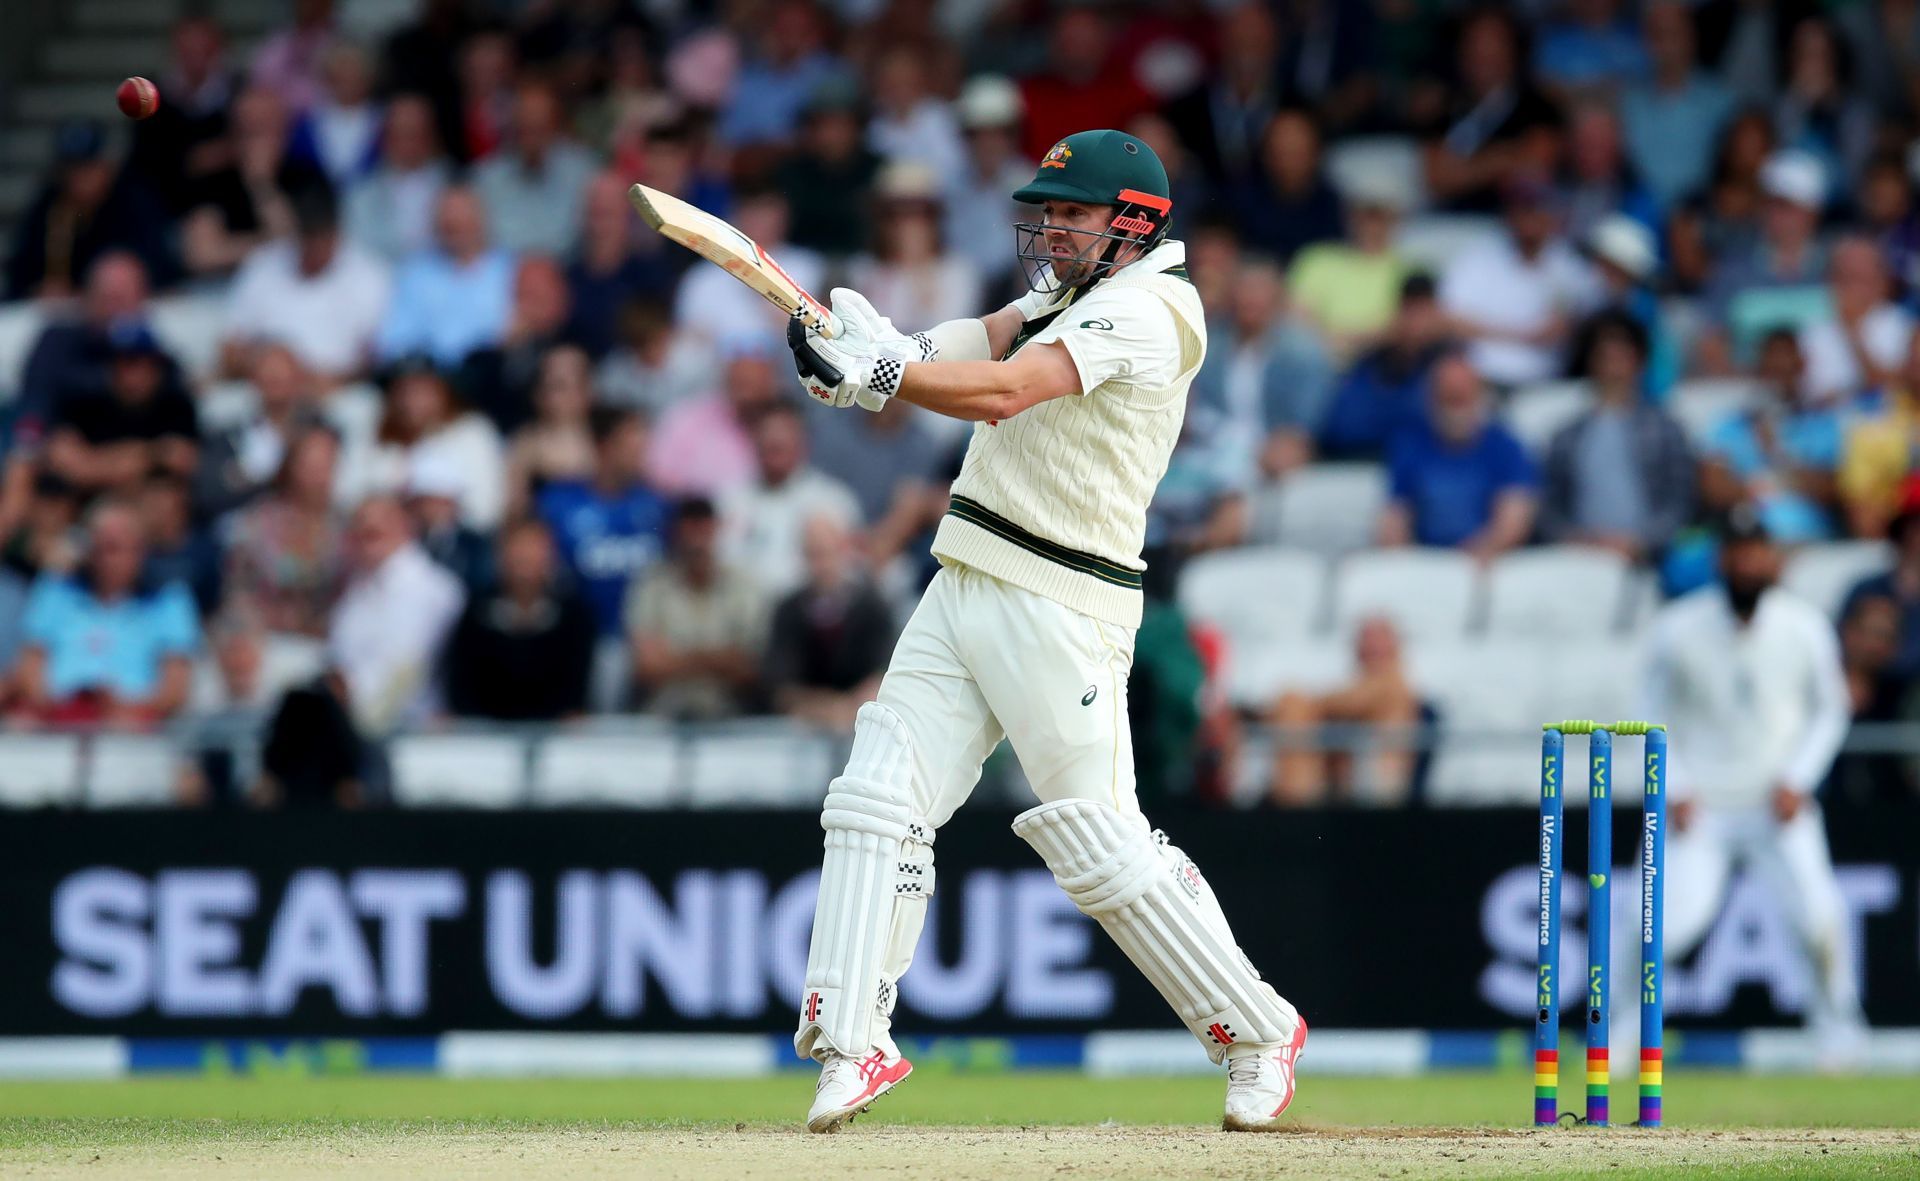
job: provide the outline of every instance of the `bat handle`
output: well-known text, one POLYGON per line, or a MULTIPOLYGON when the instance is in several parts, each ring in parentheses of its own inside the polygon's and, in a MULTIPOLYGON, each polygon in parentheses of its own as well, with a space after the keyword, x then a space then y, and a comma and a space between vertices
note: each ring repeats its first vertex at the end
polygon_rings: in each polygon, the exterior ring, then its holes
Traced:
POLYGON ((828 307, 816 301, 809 299, 805 305, 805 316, 810 326, 822 336, 831 339, 837 339, 844 333, 841 323, 828 307))

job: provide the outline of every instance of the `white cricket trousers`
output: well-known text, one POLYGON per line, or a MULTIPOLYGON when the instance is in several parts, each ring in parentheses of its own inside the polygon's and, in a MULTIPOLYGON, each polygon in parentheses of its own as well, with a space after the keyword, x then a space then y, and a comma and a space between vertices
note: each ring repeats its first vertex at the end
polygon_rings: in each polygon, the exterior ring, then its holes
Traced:
POLYGON ((1056 602, 965 566, 945 566, 936 574, 899 639, 876 698, 903 719, 911 735, 916 809, 933 827, 943 826, 974 789, 984 761, 1004 736, 1009 739, 1040 802, 1072 798, 1103 802, 1125 813, 1138 813, 1126 691, 1133 656, 1134 630, 1100 622, 1056 602))

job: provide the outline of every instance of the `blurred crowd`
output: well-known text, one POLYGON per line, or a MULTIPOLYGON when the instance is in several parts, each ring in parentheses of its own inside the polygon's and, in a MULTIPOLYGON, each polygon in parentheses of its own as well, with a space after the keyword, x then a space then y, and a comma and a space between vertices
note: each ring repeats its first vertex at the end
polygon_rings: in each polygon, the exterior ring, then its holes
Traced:
MULTIPOLYGON (((212 16, 182 18, 156 78, 163 100, 123 153, 85 121, 60 128, 55 164, 7 248, 3 293, 49 311, 10 411, 0 513, 0 698, 16 723, 129 725, 229 714, 267 719, 267 772, 226 792, 340 797, 379 735, 449 717, 539 721, 631 710, 701 721, 775 712, 839 730, 870 692, 930 563, 925 547, 967 437, 958 425, 896 402, 881 414, 829 415, 800 400, 774 311, 721 271, 644 229, 624 199, 635 180, 679 195, 734 221, 812 291, 847 283, 909 330, 995 308, 1019 291, 1008 195, 1061 135, 1120 126, 1154 145, 1172 178, 1175 226, 1212 319, 1211 348, 1149 526, 1157 605, 1143 626, 1134 694, 1144 773, 1181 781, 1221 722, 1203 685, 1210 647, 1166 612, 1180 561, 1250 539, 1261 493, 1322 460, 1380 463, 1391 488, 1376 543, 1461 548, 1484 560, 1541 541, 1605 546, 1652 570, 1670 595, 1711 577, 1710 514, 1752 500, 1786 543, 1877 537, 1914 519, 1920 307, 1920 4, 1563 0, 1482 7, 1427 0, 1111 3, 1031 0, 293 0, 291 23, 242 56, 212 16), (214 373, 189 373, 150 324, 154 294, 216 291, 226 303, 214 373), (1504 420, 1535 388, 1574 377, 1594 398, 1543 447, 1529 447, 1504 420), (1699 433, 1675 420, 1675 391, 1700 378, 1748 378, 1762 396, 1699 433), (1407 243, 1462 224, 1486 228, 1425 269, 1407 243)), ((1893 651, 1861 679, 1860 709, 1897 717, 1920 660, 1920 538, 1899 570, 1849 601, 1850 652, 1893 651)), ((1405 684, 1365 673, 1348 698, 1280 700, 1275 720, 1419 716, 1405 684)), ((1295 762, 1275 777, 1289 799, 1320 799, 1326 768, 1295 762)), ((1393 659, 1390 627, 1357 638, 1363 670, 1393 659)))

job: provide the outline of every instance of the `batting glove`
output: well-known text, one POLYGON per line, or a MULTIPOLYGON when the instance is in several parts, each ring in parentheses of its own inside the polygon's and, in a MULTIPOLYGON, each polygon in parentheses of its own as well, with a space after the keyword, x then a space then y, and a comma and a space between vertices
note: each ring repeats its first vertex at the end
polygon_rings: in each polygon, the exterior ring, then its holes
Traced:
POLYGON ((810 397, 839 409, 856 404, 875 413, 897 392, 906 364, 935 359, 938 350, 924 334, 876 342, 861 341, 849 334, 833 340, 821 336, 797 317, 789 321, 787 336, 801 384, 810 397))

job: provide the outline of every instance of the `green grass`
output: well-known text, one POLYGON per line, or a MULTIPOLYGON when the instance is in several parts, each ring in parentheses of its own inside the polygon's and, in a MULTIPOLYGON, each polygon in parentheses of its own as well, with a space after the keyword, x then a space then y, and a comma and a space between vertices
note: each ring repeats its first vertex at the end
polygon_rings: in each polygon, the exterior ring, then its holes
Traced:
MULTIPOLYGON (((451 1079, 407 1076, 311 1077, 159 1076, 108 1082, 0 1083, 0 1147, 54 1120, 83 1126, 103 1120, 128 1129, 144 1121, 236 1121, 254 1125, 453 1121, 550 1126, 635 1122, 685 1126, 790 1123, 803 1113, 811 1094, 811 1074, 798 1071, 761 1079, 451 1079)), ((927 1067, 889 1099, 874 1117, 882 1122, 939 1125, 1100 1124, 1210 1125, 1218 1120, 1222 1081, 1212 1077, 1087 1079, 1075 1074, 945 1072, 927 1067)), ((1812 1078, 1700 1073, 1670 1080, 1667 1120, 1674 1127, 1920 1127, 1920 1077, 1812 1078)), ((1305 1077, 1293 1113, 1312 1126, 1389 1126, 1522 1127, 1530 1117, 1530 1079, 1516 1072, 1463 1072, 1412 1078, 1305 1077)), ((1615 1087, 1615 1110, 1632 1111, 1633 1089, 1615 1087)))

